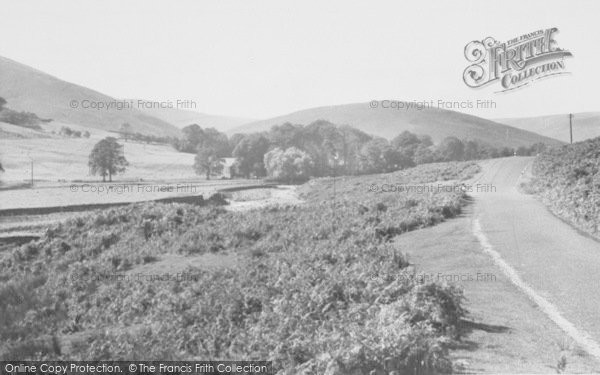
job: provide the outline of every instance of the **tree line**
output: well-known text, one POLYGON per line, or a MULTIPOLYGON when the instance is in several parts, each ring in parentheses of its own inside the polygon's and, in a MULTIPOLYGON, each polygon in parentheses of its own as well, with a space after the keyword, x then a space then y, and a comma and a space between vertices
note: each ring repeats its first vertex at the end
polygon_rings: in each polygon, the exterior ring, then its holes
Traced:
POLYGON ((539 143, 526 147, 511 148, 507 147, 499 148, 489 145, 477 140, 466 140, 455 137, 448 137, 435 146, 430 136, 404 131, 390 141, 380 137, 372 136, 351 126, 339 126, 324 120, 319 120, 305 126, 288 123, 274 126, 268 131, 245 134, 235 134, 229 137, 213 128, 203 129, 195 124, 182 128, 183 136, 172 144, 177 150, 196 154, 194 168, 198 174, 204 174, 207 178, 223 169, 223 158, 232 157, 236 159, 233 169, 236 176, 247 178, 258 178, 267 177, 279 180, 298 181, 305 180, 310 176, 319 177, 337 174, 352 175, 390 172, 426 163, 483 159, 519 155, 524 156, 538 153, 545 149, 545 144, 539 143))

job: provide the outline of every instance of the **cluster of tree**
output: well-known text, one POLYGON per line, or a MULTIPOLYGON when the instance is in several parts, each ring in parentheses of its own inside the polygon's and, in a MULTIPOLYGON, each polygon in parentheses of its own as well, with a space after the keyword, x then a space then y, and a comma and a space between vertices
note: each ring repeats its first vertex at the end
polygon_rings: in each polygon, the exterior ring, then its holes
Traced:
POLYGON ((81 138, 82 136, 86 138, 90 138, 90 132, 88 131, 81 132, 81 131, 71 129, 71 128, 64 126, 59 130, 59 135, 67 137, 81 138))
POLYGON ((288 181, 297 181, 305 179, 309 176, 326 176, 336 174, 352 175, 369 173, 388 172, 416 165, 415 157, 434 144, 429 136, 418 136, 409 132, 404 132, 390 142, 385 139, 371 136, 350 126, 337 126, 329 122, 320 120, 306 126, 287 123, 273 127, 269 132, 233 136, 230 141, 233 146, 232 156, 236 158, 235 170, 243 177, 261 177, 265 176, 288 181))
POLYGON ((183 138, 179 139, 175 139, 172 143, 175 149, 181 152, 192 153, 196 154, 201 150, 212 149, 217 156, 222 157, 230 156, 232 150, 227 136, 224 134, 213 128, 202 129, 198 124, 193 124, 182 128, 183 138))
POLYGON ((204 129, 197 125, 191 125, 183 129, 184 137, 175 141, 174 146, 178 151, 196 153, 195 171, 199 174, 206 174, 207 177, 222 170, 223 158, 231 156, 237 159, 233 167, 236 175, 247 178, 267 176, 285 181, 296 181, 305 179, 309 176, 326 176, 336 174, 352 175, 389 172, 431 162, 474 160, 516 155, 529 155, 539 153, 545 146, 541 144, 536 144, 529 147, 509 148, 497 148, 476 140, 462 140, 455 137, 447 137, 439 145, 434 145, 431 137, 405 131, 390 141, 379 137, 375 137, 349 126, 337 126, 329 122, 321 120, 306 126, 287 123, 272 127, 270 131, 247 134, 236 134, 228 139, 226 135, 212 128, 204 129))
POLYGON ((120 127, 117 133, 119 133, 121 138, 127 141, 131 140, 143 143, 174 144, 178 140, 174 137, 162 136, 164 137, 144 134, 138 132, 134 132, 132 126, 128 123, 123 123, 120 127))
POLYGON ((232 149, 230 141, 226 135, 213 128, 202 129, 198 124, 193 124, 182 128, 183 138, 174 140, 172 144, 174 148, 181 152, 192 153, 196 154, 195 158, 194 167, 195 172, 200 175, 205 175, 208 180, 211 175, 219 173, 223 170, 224 158, 231 155, 232 149))
POLYGON ((37 130, 41 129, 40 123, 45 122, 49 122, 53 120, 48 120, 39 118, 36 114, 28 112, 20 112, 12 110, 6 107, 7 102, 4 98, 0 97, 0 122, 3 122, 18 126, 24 127, 37 130))
POLYGON ((284 150, 280 148, 276 148, 266 153, 264 159, 265 168, 268 176, 278 181, 283 181, 289 183, 297 183, 306 181, 310 176, 309 174, 313 167, 313 160, 309 154, 295 147, 291 147, 284 150))
POLYGON ((116 138, 112 137, 108 137, 96 143, 89 156, 89 160, 88 164, 92 175, 101 175, 105 183, 107 175, 110 181, 112 181, 112 176, 118 173, 123 173, 129 164, 124 156, 123 146, 118 143, 116 138))

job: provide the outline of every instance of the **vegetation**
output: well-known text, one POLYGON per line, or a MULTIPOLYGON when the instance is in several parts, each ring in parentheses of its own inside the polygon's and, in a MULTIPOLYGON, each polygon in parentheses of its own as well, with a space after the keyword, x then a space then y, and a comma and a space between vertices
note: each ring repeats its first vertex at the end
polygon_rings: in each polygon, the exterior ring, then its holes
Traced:
POLYGON ((36 114, 28 112, 20 112, 12 110, 6 107, 7 102, 4 98, 0 97, 0 122, 8 123, 14 125, 32 129, 39 130, 41 129, 40 123, 44 122, 48 122, 52 120, 40 119, 36 114))
POLYGON ((246 178, 255 177, 262 177, 266 176, 266 170, 264 164, 264 156, 269 151, 270 143, 266 137, 260 134, 254 134, 241 139, 233 151, 233 157, 237 158, 236 167, 238 174, 246 178))
POLYGON ((293 147, 284 150, 277 148, 268 152, 264 157, 267 174, 277 181, 285 182, 289 183, 304 182, 309 178, 313 163, 311 157, 305 152, 293 147))
MULTIPOLYGON (((77 131, 65 126, 62 126, 59 132, 59 135, 67 137, 81 138, 82 137, 82 133, 81 131, 77 131)), ((88 135, 89 138, 89 132, 86 132, 88 135)))
POLYGON ((459 321, 464 315, 461 292, 457 288, 418 280, 391 241, 394 236, 413 229, 431 225, 460 213, 464 195, 460 191, 404 194, 367 193, 368 185, 392 180, 399 183, 430 182, 439 179, 459 179, 471 176, 478 169, 471 163, 432 165, 381 176, 351 177, 341 182, 339 191, 345 201, 331 199, 330 179, 318 179, 303 187, 306 204, 296 207, 269 208, 247 212, 228 212, 220 208, 175 204, 138 204, 103 211, 53 227, 38 241, 5 252, 0 259, 0 357, 9 359, 61 359, 82 360, 219 358, 224 359, 266 359, 274 361, 276 369, 286 374, 307 373, 331 374, 378 373, 426 374, 452 370, 448 355, 449 345, 460 338, 459 321), (235 264, 204 268, 186 267, 183 272, 191 277, 152 280, 136 277, 140 272, 160 274, 165 267, 151 264, 166 255, 201 256, 206 253, 235 255, 235 264), (155 271, 135 270, 143 264, 155 271))
POLYGON ((216 151, 211 148, 203 148, 198 151, 195 157, 194 168, 198 175, 205 174, 207 180, 209 180, 212 173, 213 174, 220 173, 223 169, 224 160, 218 156, 216 151))
MULTIPOLYGON (((233 156, 237 161, 234 167, 236 174, 245 178, 256 177, 266 177, 278 179, 282 169, 267 165, 274 162, 272 156, 277 148, 284 153, 291 149, 305 153, 311 160, 309 171, 301 171, 303 175, 318 177, 337 175, 358 175, 396 171, 428 163, 450 161, 464 161, 518 155, 529 155, 539 153, 546 147, 542 144, 536 144, 529 147, 509 148, 498 149, 478 141, 448 137, 437 145, 433 144, 431 137, 405 131, 390 141, 382 138, 372 136, 349 126, 338 126, 321 119, 306 126, 287 123, 272 127, 270 131, 250 134, 235 134, 231 138, 213 129, 203 129, 196 125, 191 125, 183 129, 184 137, 174 143, 175 148, 181 151, 195 153, 202 149, 211 148, 220 157, 233 156)), ((285 175, 284 180, 290 177, 285 175)))
POLYGON ((183 139, 178 139, 174 141, 173 145, 178 151, 197 154, 196 153, 202 149, 211 149, 221 158, 231 155, 231 149, 226 135, 213 128, 202 129, 199 125, 193 124, 183 128, 182 131, 184 135, 183 139))
POLYGON ((128 163, 123 154, 123 146, 120 145, 114 137, 108 137, 96 143, 89 156, 89 165, 91 173, 94 175, 98 174, 102 176, 104 183, 106 179, 107 174, 110 182, 112 180, 112 176, 118 173, 123 173, 128 165, 128 163))
POLYGON ((121 137, 129 141, 133 140, 134 141, 150 144, 150 143, 161 144, 173 144, 176 142, 176 138, 170 137, 166 137, 156 136, 138 133, 123 133, 119 132, 121 137))
POLYGON ((554 213, 583 230, 595 236, 600 238, 600 137, 590 140, 547 150, 537 157, 533 168, 534 178, 530 185, 534 192, 538 193, 554 213))

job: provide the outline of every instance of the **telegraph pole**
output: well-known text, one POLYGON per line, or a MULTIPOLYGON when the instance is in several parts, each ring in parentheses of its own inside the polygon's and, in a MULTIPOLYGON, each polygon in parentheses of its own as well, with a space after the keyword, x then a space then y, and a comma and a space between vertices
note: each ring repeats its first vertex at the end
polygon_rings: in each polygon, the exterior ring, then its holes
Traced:
POLYGON ((570 133, 570 142, 572 145, 573 141, 573 131, 572 127, 573 113, 569 114, 570 133))
POLYGON ((33 188, 34 184, 34 179, 33 174, 34 176, 33 167, 33 159, 31 159, 31 188, 33 188))

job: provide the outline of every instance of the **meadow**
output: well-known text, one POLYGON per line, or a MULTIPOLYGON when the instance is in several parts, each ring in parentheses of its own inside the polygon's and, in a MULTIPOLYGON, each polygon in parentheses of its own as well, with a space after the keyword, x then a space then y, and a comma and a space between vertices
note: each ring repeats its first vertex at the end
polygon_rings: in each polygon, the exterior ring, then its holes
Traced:
POLYGON ((314 373, 343 374, 426 374, 452 371, 448 353, 451 344, 460 339, 459 321, 465 316, 461 291, 454 286, 414 279, 415 269, 392 243, 394 236, 444 221, 461 213, 466 197, 462 191, 394 194, 369 191, 370 184, 458 181, 472 177, 479 169, 473 162, 428 165, 389 174, 336 179, 336 199, 333 201, 332 178, 314 180, 300 187, 302 205, 273 206, 239 212, 225 210, 218 205, 203 207, 181 204, 144 203, 109 209, 80 216, 50 228, 40 240, 0 253, 0 337, 0 357, 10 359, 159 359, 264 359, 273 361, 280 374, 314 373), (179 273, 165 273, 165 260, 179 260, 179 273))
MULTIPOLYGON (((44 130, 40 132, 8 124, 0 123, 0 132, 4 131, 7 136, 0 136, 0 159, 5 170, 2 176, 2 181, 7 184, 24 181, 29 182, 31 175, 31 165, 33 161, 34 180, 50 182, 83 180, 88 181, 99 181, 102 177, 89 175, 88 158, 91 150, 98 141, 108 136, 117 137, 116 133, 92 129, 90 138, 73 138, 57 135, 61 127, 66 125, 59 122, 41 124, 44 130)), ((176 152, 169 144, 149 144, 130 141, 123 142, 125 158, 131 164, 124 174, 116 177, 116 181, 161 180, 175 180, 198 179, 192 168, 194 155, 176 152)), ((82 126, 67 124, 72 130, 83 131, 90 130, 82 126)))

